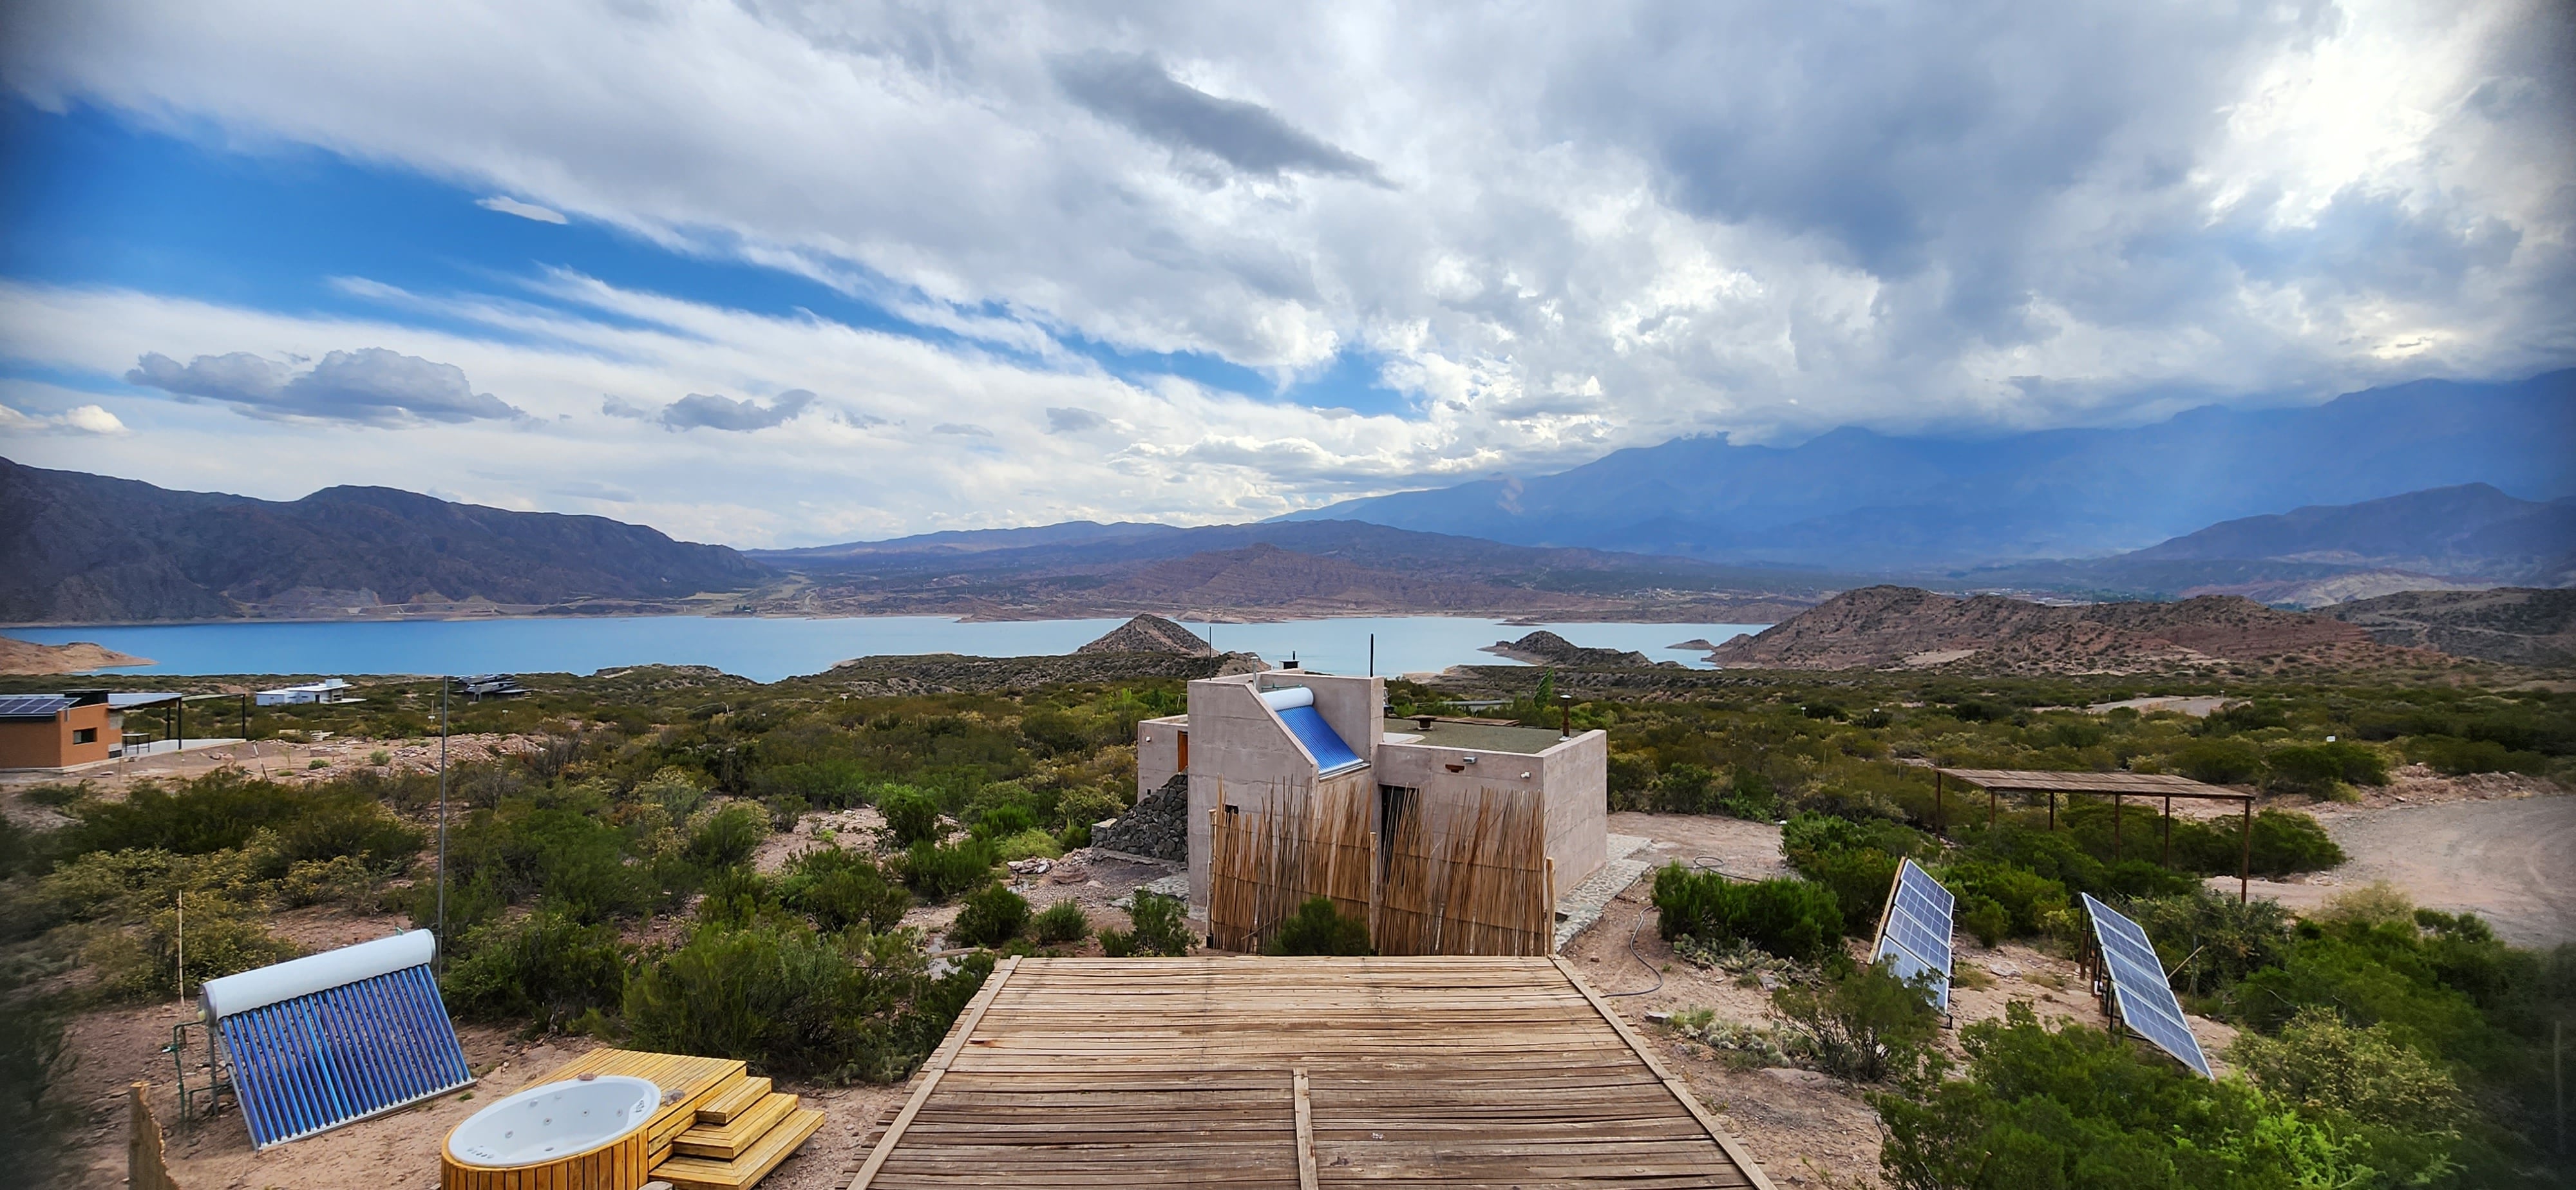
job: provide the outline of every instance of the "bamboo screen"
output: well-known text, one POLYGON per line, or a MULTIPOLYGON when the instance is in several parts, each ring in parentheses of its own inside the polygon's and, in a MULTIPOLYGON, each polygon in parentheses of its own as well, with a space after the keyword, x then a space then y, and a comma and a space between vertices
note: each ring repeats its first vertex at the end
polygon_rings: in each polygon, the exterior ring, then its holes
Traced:
POLYGON ((1555 889, 1545 846, 1544 810, 1538 794, 1486 791, 1425 810, 1419 796, 1399 801, 1384 836, 1370 830, 1376 790, 1364 783, 1330 783, 1310 797, 1288 788, 1259 811, 1212 811, 1209 917, 1212 943, 1223 950, 1258 951, 1275 925, 1313 895, 1330 897, 1341 912, 1368 922, 1373 946, 1379 955, 1545 955, 1553 949, 1555 889))

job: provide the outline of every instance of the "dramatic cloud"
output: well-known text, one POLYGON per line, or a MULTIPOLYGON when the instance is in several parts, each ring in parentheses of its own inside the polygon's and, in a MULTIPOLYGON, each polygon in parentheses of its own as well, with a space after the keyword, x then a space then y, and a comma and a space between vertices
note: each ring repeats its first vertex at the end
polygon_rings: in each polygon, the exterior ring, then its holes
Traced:
POLYGON ((524 202, 504 196, 492 196, 477 201, 477 205, 487 209, 534 221, 559 225, 567 224, 568 220, 562 213, 549 208, 524 202))
POLYGON ((1052 434, 1081 432, 1107 425, 1107 419, 1092 410, 1075 407, 1049 407, 1045 411, 1048 422, 1048 432, 1052 434))
POLYGON ((718 395, 691 393, 662 410, 658 420, 666 427, 677 430, 701 428, 737 432, 747 432, 775 427, 794 419, 816 400, 815 393, 803 390, 789 390, 779 394, 766 405, 747 399, 733 399, 718 395))
POLYGON ((1057 60, 1054 75, 1070 96, 1089 110, 1142 136, 1173 147, 1204 152, 1248 173, 1271 175, 1293 172, 1350 177, 1386 186, 1376 164, 1301 131, 1259 104, 1219 98, 1175 80, 1159 62, 1147 55, 1089 54, 1057 60))
POLYGON ((380 348, 330 352, 310 369, 298 373, 292 365, 249 353, 194 357, 186 366, 157 352, 143 354, 123 378, 131 384, 164 390, 182 398, 221 401, 250 416, 277 419, 295 418, 379 426, 516 418, 522 412, 488 393, 474 393, 462 368, 380 348))
MULTIPOLYGON (((635 510, 737 540, 1097 518, 1239 519, 1374 491, 1552 468, 1687 433, 1787 442, 1838 424, 1954 432, 2146 420, 2191 404, 2292 402, 2414 377, 2501 378, 2576 364, 2576 10, 2549 0, 2294 0, 2282 5, 2145 6, 2109 0, 1904 0, 1862 8, 1718 0, 1548 0, 1502 9, 1224 3, 852 5, 795 4, 318 6, 281 25, 253 0, 35 6, 0 44, 0 83, 45 110, 95 109, 212 144, 303 144, 619 229, 638 251, 747 264, 835 287, 883 317, 763 317, 793 302, 627 288, 487 261, 490 293, 429 296, 342 287, 393 312, 369 327, 118 294, 22 290, 0 332, 15 357, 106 380, 155 347, 191 364, 134 368, 159 387, 274 417, 305 356, 358 340, 453 361, 582 442, 530 466, 578 466, 677 507, 635 510), (664 413, 599 393, 771 393, 800 384, 866 402, 746 445, 730 434, 637 434, 664 413), (1388 415, 1332 416, 1353 374, 1397 392, 1388 415), (988 434, 1001 450, 929 450, 884 423, 988 434), (1109 451, 1056 410, 1114 421, 1127 443, 1109 451), (687 505, 657 477, 708 476, 687 505)), ((483 452, 556 441, 481 422, 403 437, 483 452)), ((771 416, 778 406, 710 396, 695 424, 771 416)), ((147 432, 83 445, 142 452, 147 432)))

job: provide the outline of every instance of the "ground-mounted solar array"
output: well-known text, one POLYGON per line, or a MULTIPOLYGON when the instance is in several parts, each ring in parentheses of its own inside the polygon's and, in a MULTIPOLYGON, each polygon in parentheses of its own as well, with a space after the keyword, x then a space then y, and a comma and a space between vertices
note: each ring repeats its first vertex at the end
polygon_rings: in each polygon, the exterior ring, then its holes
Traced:
POLYGON ((2109 980, 2122 1022, 2205 1078, 2213 1076, 2210 1066, 2172 991, 2164 968, 2145 932, 2137 924, 2086 893, 2081 898, 2100 946, 2104 976, 2109 980))
POLYGON ((1910 980, 1927 973, 1932 979, 1938 1005, 1945 1010, 1949 1007, 1955 898, 1937 881, 1909 859, 1901 862, 1879 939, 1872 950, 1872 960, 1889 959, 1897 975, 1910 980))

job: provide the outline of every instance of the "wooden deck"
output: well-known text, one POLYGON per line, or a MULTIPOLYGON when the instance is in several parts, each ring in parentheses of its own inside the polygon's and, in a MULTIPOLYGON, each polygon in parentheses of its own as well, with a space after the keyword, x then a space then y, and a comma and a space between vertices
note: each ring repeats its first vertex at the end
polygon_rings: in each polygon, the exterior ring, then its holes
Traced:
POLYGON ((913 1093, 864 1164, 851 1190, 984 1185, 1326 1187, 1760 1187, 1771 1183, 1637 1038, 1561 961, 1545 958, 1203 958, 1153 960, 1017 959, 1004 961, 925 1066, 913 1093))

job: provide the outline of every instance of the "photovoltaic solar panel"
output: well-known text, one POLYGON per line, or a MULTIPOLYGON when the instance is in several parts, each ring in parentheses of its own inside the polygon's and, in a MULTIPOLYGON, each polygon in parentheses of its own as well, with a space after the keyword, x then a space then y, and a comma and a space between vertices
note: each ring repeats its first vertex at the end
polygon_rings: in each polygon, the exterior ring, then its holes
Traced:
POLYGON ((72 699, 59 695, 0 695, 0 718, 13 719, 38 718, 51 718, 74 703, 72 699))
POLYGON ((1937 881, 1908 859, 1901 862, 1880 938, 1872 949, 1872 960, 1888 959, 1899 977, 1911 979, 1924 972, 1933 975, 1937 1005, 1947 1010, 1953 961, 1951 942, 1955 898, 1937 881))
POLYGON ((2086 893, 2080 897, 2093 925, 2121 1022, 2204 1077, 2212 1077, 2211 1068, 2172 991, 2165 971, 2146 933, 2132 921, 2086 893))

